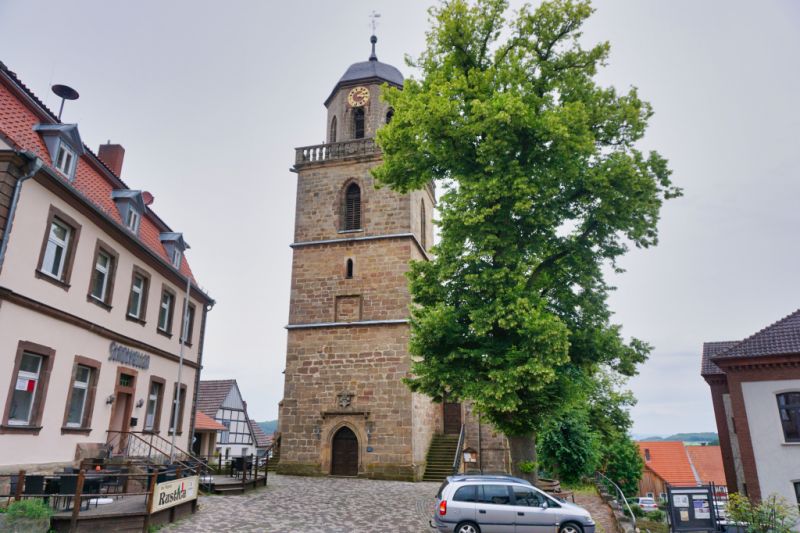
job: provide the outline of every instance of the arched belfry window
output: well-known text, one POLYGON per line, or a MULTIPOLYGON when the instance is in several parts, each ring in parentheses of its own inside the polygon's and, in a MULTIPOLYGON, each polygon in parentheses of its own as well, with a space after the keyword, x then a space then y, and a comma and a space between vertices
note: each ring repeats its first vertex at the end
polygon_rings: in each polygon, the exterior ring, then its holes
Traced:
POLYGON ((351 183, 347 188, 345 194, 344 217, 344 230, 356 230, 361 229, 361 194, 360 187, 355 183, 351 183))
POLYGON ((334 115, 331 121, 330 126, 330 136, 329 134, 330 143, 334 143, 336 142, 337 132, 337 117, 334 115))
POLYGON ((354 138, 359 139, 364 138, 365 130, 365 117, 364 108, 359 107, 354 110, 354 138))
POLYGON ((392 119, 394 114, 394 110, 391 108, 390 108, 387 113, 386 116, 385 123, 388 124, 390 123, 392 119))
POLYGON ((428 248, 426 243, 427 239, 426 218, 426 212, 424 202, 421 202, 420 207, 420 236, 421 244, 423 248, 428 248))

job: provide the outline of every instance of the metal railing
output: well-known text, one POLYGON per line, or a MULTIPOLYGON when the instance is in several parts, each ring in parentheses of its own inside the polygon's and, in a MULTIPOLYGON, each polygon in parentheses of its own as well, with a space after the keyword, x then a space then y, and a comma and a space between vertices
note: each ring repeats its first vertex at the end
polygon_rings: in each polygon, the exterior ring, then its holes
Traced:
POLYGON ((373 138, 365 138, 341 142, 322 144, 296 148, 296 165, 350 158, 355 157, 380 154, 380 150, 373 138))
POLYGON ((621 488, 613 481, 602 473, 598 471, 595 474, 595 482, 598 486, 602 483, 608 490, 609 485, 614 487, 619 500, 624 504, 628 511, 628 514, 631 518, 634 531, 637 531, 636 518, 621 488))
MULTIPOLYGON (((0 501, 5 500, 5 504, 26 499, 40 501, 51 510, 51 523, 58 521, 63 523, 68 522, 70 531, 76 531, 81 514, 89 512, 101 505, 108 505, 116 508, 118 501, 138 496, 141 502, 119 505, 124 508, 123 514, 145 515, 145 532, 149 523, 156 484, 164 473, 159 471, 147 472, 135 472, 138 465, 132 464, 120 464, 97 470, 82 468, 78 471, 55 472, 50 474, 26 474, 25 469, 16 474, 0 474, 0 501)), ((170 474, 177 479, 193 474, 178 467, 170 474)))
POLYGON ((462 451, 465 438, 465 424, 462 423, 461 427, 458 441, 455 453, 452 470, 452 474, 454 475, 458 474, 462 458, 462 451))
POLYGON ((174 459, 170 459, 170 454, 166 450, 170 450, 170 442, 158 434, 137 432, 123 432, 108 430, 107 444, 110 449, 110 455, 120 455, 132 460, 149 465, 164 465, 168 464, 179 465, 185 470, 190 470, 199 475, 204 475, 207 466, 204 461, 188 452, 177 447, 173 453, 174 459))

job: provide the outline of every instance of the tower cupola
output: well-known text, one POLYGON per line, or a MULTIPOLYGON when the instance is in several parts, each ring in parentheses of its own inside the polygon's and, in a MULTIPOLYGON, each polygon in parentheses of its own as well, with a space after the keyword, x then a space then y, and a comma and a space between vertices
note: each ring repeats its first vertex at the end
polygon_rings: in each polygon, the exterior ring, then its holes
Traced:
POLYGON ((332 143, 372 137, 377 129, 391 119, 392 111, 386 103, 380 101, 380 86, 385 83, 398 88, 402 88, 404 79, 402 74, 396 67, 379 61, 376 52, 377 37, 373 34, 370 39, 371 45, 371 53, 368 60, 352 64, 341 77, 324 103, 328 111, 327 143, 332 143))

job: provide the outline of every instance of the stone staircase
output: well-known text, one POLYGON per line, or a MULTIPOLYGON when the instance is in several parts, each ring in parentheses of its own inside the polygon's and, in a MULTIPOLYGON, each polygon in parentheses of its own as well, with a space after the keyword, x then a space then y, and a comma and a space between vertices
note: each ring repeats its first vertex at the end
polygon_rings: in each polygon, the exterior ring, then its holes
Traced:
POLYGON ((268 468, 268 472, 275 472, 278 464, 280 460, 280 446, 278 446, 273 449, 273 453, 271 459, 270 457, 268 468))
POLYGON ((423 477, 423 481, 427 481, 442 482, 447 476, 452 475, 453 463, 458 445, 459 438, 459 434, 451 435, 435 434, 430 445, 426 460, 426 469, 423 477))

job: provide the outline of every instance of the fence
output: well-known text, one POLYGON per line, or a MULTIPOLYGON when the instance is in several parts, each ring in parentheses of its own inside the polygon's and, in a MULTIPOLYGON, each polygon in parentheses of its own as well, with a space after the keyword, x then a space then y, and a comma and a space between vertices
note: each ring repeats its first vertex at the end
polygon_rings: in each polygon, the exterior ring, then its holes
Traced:
POLYGON ((16 474, 0 475, 0 498, 4 499, 6 504, 23 499, 37 499, 52 509, 54 519, 69 519, 71 531, 76 529, 81 513, 91 512, 94 505, 95 514, 116 514, 145 515, 145 529, 149 522, 149 515, 157 483, 171 479, 179 479, 196 473, 178 467, 173 470, 167 469, 154 469, 144 472, 132 472, 124 466, 116 468, 108 468, 97 470, 83 468, 76 472, 67 471, 50 474, 27 474, 23 469, 16 474))

